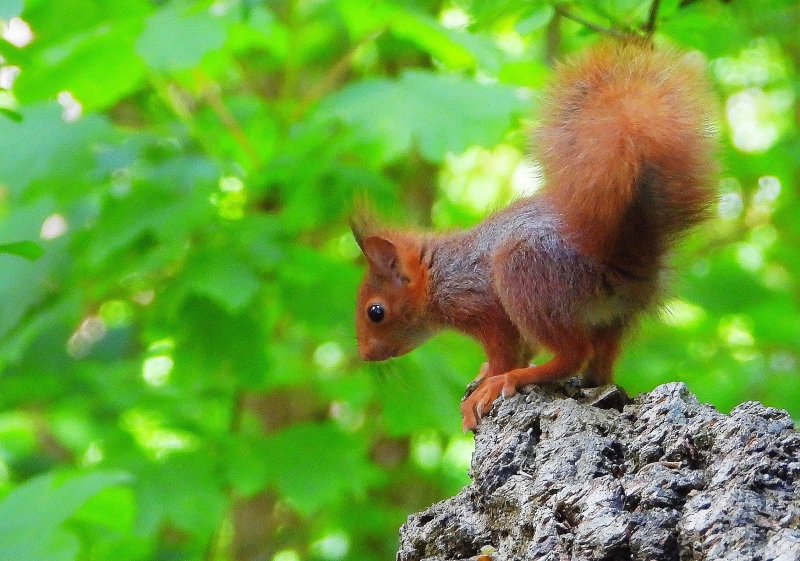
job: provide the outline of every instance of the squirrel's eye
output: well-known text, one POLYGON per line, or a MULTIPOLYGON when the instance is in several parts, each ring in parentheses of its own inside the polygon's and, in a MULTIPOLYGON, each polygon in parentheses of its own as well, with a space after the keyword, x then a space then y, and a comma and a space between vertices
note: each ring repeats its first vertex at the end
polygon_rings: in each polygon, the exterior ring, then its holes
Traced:
POLYGON ((382 305, 378 304, 372 304, 368 309, 367 314, 370 320, 375 323, 381 322, 385 315, 385 311, 382 305))

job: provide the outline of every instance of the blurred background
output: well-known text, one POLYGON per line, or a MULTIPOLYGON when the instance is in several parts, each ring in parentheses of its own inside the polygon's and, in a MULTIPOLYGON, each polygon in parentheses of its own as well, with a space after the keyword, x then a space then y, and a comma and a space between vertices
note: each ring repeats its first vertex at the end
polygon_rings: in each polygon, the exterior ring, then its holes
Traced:
MULTIPOLYGON (((383 560, 395 557, 398 527, 408 515, 456 492, 466 483, 473 436, 461 434, 458 401, 483 360, 479 346, 457 334, 443 334, 407 357, 369 366, 357 358, 353 325, 355 291, 364 265, 346 223, 354 197, 365 194, 395 223, 440 228, 466 226, 540 185, 536 163, 525 158, 526 128, 535 123, 539 95, 557 57, 586 48, 600 36, 578 20, 616 29, 638 29, 647 18, 649 1, 603 0, 560 4, 539 0, 230 0, 206 1, 0 0, 0 245, 0 283, 0 560, 383 560)), ((793 0, 663 0, 656 41, 679 45, 705 59, 719 96, 722 175, 716 217, 685 242, 676 256, 674 283, 663 310, 647 319, 624 352, 616 380, 632 395, 676 379, 725 413, 741 401, 758 400, 800 417, 800 136, 799 132, 800 6, 793 0)))

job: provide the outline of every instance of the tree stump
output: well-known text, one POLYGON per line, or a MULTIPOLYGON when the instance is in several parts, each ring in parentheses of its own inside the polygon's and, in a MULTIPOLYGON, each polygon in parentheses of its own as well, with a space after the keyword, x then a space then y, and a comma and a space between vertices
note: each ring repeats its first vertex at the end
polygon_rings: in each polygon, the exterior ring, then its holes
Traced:
POLYGON ((493 560, 659 560, 800 561, 800 436, 787 412, 752 402, 743 403, 726 416, 699 401, 682 382, 665 384, 632 400, 614 385, 582 391, 576 378, 560 386, 532 387, 530 392, 499 400, 478 427, 470 474, 474 482, 455 496, 410 517, 401 529, 398 561, 449 561, 475 559, 483 552, 493 560))

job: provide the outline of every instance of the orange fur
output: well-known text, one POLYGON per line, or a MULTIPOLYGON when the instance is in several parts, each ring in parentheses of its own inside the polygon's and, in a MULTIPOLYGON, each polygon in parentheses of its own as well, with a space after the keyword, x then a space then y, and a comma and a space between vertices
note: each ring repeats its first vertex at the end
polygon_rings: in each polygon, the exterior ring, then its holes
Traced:
POLYGON ((546 181, 546 195, 561 212, 567 231, 586 253, 614 260, 627 259, 634 270, 662 252, 665 245, 703 219, 714 196, 707 186, 716 169, 713 157, 715 144, 710 133, 709 108, 713 105, 702 67, 696 61, 670 50, 654 51, 651 46, 635 43, 608 42, 599 44, 584 55, 561 65, 547 93, 542 122, 534 134, 534 148, 543 168, 546 181), (658 200, 645 201, 643 211, 653 214, 645 223, 626 225, 621 222, 634 200, 649 188, 651 177, 659 178, 658 200))
POLYGON ((560 66, 544 107, 541 126, 534 134, 535 151, 544 169, 546 187, 539 195, 517 201, 468 230, 441 234, 384 229, 363 210, 354 219, 353 232, 370 266, 358 293, 356 328, 360 355, 367 360, 382 360, 409 352, 440 328, 452 328, 472 336, 482 344, 487 356, 477 389, 461 404, 465 430, 474 428, 500 394, 511 395, 522 385, 557 380, 583 372, 586 386, 613 383, 613 369, 624 334, 637 317, 656 302, 668 250, 683 233, 703 219, 713 198, 714 144, 709 131, 711 101, 701 70, 684 56, 634 43, 602 43, 581 57, 560 66), (527 365, 539 344, 553 352, 553 358, 542 365, 527 365))

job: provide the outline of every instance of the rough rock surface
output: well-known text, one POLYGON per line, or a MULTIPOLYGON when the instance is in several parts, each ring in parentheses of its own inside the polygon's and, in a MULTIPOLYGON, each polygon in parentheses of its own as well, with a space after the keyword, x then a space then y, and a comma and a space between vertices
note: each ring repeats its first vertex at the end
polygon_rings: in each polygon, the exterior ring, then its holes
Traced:
POLYGON ((442 561, 475 559, 486 546, 493 546, 492 560, 670 560, 800 561, 800 435, 788 413, 753 402, 742 403, 727 416, 699 402, 682 383, 668 383, 632 400, 614 386, 581 391, 573 379, 565 385, 534 389, 500 401, 478 427, 470 474, 474 482, 457 495, 411 517, 402 527, 398 561, 442 561))

